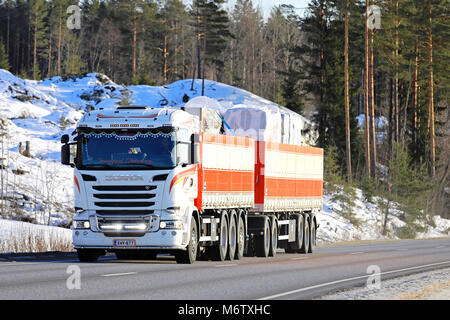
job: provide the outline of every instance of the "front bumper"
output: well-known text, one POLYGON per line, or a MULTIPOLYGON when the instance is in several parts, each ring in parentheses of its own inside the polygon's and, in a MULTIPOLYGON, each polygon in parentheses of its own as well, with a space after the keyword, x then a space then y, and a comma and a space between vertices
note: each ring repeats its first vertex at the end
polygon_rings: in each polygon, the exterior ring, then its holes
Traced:
POLYGON ((173 250, 185 250, 188 243, 188 235, 181 230, 172 230, 169 229, 165 230, 161 230, 154 232, 150 232, 146 233, 142 236, 122 236, 118 233, 117 236, 107 236, 101 232, 94 232, 90 230, 73 230, 73 244, 76 249, 86 249, 90 248, 95 249, 116 250, 127 249, 150 249, 173 250), (114 246, 114 240, 133 240, 136 245, 124 247, 122 246, 114 246))

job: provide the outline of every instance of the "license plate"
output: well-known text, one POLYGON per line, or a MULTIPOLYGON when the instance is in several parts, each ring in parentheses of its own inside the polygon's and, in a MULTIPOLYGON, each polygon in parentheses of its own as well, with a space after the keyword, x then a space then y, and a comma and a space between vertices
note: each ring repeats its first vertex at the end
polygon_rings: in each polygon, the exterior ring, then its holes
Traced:
POLYGON ((113 246, 116 247, 136 247, 136 240, 134 239, 114 239, 113 242, 113 246))

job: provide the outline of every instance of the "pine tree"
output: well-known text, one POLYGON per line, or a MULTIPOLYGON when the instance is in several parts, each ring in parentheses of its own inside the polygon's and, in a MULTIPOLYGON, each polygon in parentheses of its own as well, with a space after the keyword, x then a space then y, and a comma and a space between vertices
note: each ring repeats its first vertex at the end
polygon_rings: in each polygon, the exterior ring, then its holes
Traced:
POLYGON ((33 79, 41 79, 41 74, 39 64, 41 58, 45 59, 46 55, 46 48, 48 43, 48 39, 46 37, 47 32, 47 28, 46 19, 48 14, 45 0, 32 0, 30 3, 30 23, 32 34, 32 45, 33 51, 32 55, 33 59, 32 68, 33 79))
POLYGON ((6 52, 5 46, 3 42, 0 42, 0 69, 10 70, 11 66, 10 67, 9 59, 6 52))

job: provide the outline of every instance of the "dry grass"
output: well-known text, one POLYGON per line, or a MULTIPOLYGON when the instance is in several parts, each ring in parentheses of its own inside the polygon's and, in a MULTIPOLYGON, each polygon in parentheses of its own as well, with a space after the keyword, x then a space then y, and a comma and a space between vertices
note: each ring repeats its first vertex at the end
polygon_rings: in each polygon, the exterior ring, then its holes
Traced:
POLYGON ((8 236, 7 239, 2 239, 0 242, 0 253, 11 252, 13 253, 34 252, 63 251, 74 251, 71 239, 62 235, 58 232, 45 230, 24 230, 19 230, 12 235, 8 236))
POLYGON ((450 291, 450 282, 446 282, 444 283, 440 283, 428 286, 419 292, 415 292, 405 293, 397 297, 396 300, 421 300, 429 298, 436 299, 444 299, 448 300, 450 291))

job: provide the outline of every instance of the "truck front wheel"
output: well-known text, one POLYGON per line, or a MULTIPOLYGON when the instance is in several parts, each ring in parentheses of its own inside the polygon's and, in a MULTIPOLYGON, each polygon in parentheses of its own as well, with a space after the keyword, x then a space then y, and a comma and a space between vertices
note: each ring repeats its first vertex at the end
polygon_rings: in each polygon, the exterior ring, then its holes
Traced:
POLYGON ((77 249, 77 254, 80 261, 81 262, 96 262, 100 256, 104 255, 104 252, 102 251, 90 249, 77 249))
POLYGON ((194 218, 192 216, 191 220, 190 241, 185 251, 179 251, 175 253, 175 258, 177 263, 184 264, 191 264, 195 262, 197 257, 198 247, 198 243, 197 224, 194 218))

